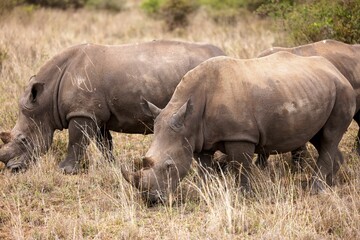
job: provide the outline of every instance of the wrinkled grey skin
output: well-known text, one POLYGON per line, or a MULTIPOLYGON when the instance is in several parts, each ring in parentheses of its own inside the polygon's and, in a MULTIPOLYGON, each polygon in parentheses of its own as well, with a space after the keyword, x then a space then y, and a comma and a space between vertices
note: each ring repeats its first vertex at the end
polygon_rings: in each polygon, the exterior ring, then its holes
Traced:
MULTIPOLYGON (((258 57, 263 57, 281 51, 286 51, 301 56, 320 56, 324 57, 332 63, 346 78, 355 90, 356 96, 356 111, 353 118, 360 127, 360 52, 360 45, 351 45, 333 40, 325 40, 317 42, 292 48, 274 47, 261 52, 258 57)), ((305 145, 293 151, 292 150, 293 162, 297 165, 306 153, 306 147, 305 145)), ((256 163, 262 167, 266 167, 268 155, 259 155, 257 159, 256 163)), ((359 127, 358 136, 356 139, 357 152, 360 156, 360 145, 359 141, 360 135, 360 129, 359 127)))
POLYGON ((302 145, 308 141, 312 142, 318 151, 317 169, 314 175, 313 187, 315 191, 323 189, 322 180, 331 184, 333 174, 337 172, 342 156, 338 148, 339 142, 350 123, 356 107, 354 90, 343 75, 328 61, 321 57, 301 57, 285 52, 280 52, 263 58, 243 60, 224 57, 216 57, 205 62, 186 74, 177 87, 170 101, 165 108, 161 111, 148 101, 143 102, 144 111, 158 116, 155 120, 153 140, 144 160, 145 168, 133 173, 122 169, 124 178, 142 191, 144 199, 151 203, 166 201, 167 194, 175 189, 179 182, 189 170, 193 154, 214 153, 217 149, 228 155, 228 160, 244 190, 251 190, 250 182, 248 178, 253 153, 263 153, 286 152, 302 145))
POLYGON ((60 164, 60 168, 66 173, 72 174, 79 171, 79 162, 91 137, 96 137, 99 148, 107 156, 112 159, 111 151, 112 145, 110 130, 118 132, 147 134, 152 133, 153 117, 146 116, 142 111, 138 103, 142 95, 159 106, 164 107, 170 99, 175 88, 185 73, 207 59, 216 56, 224 55, 223 51, 212 45, 170 41, 153 41, 139 44, 112 46, 89 44, 78 45, 67 49, 47 62, 40 70, 37 75, 31 78, 28 85, 19 102, 19 116, 15 126, 10 133, 11 141, 5 144, 0 151, 0 161, 4 162, 10 168, 16 170, 23 167, 27 164, 34 152, 43 153, 47 151, 52 143, 54 130, 69 129, 69 140, 67 156, 60 164))

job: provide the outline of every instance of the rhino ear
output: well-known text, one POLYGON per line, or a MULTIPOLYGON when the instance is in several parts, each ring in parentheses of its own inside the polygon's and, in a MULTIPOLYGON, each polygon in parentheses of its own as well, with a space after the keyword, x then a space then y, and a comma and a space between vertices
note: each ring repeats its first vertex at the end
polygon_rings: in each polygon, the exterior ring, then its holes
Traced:
POLYGON ((34 79, 35 79, 36 75, 32 75, 29 79, 28 81, 30 82, 31 81, 34 79))
POLYGON ((148 101, 144 98, 141 95, 140 103, 142 110, 147 116, 155 118, 160 114, 161 110, 160 108, 159 108, 155 105, 148 101))
POLYGON ((183 126, 186 119, 193 111, 193 105, 191 99, 188 99, 188 100, 172 117, 170 123, 170 127, 174 129, 174 130, 178 130, 179 129, 183 126))
POLYGON ((42 83, 38 82, 40 83, 35 83, 32 85, 30 94, 29 99, 31 103, 35 103, 36 102, 39 95, 43 92, 44 88, 44 83, 42 83))

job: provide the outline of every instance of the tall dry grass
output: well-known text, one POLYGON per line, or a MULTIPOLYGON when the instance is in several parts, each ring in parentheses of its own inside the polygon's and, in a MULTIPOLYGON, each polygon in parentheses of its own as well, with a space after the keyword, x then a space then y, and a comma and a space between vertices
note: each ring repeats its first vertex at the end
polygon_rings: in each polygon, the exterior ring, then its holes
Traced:
MULTIPOLYGON (((89 146, 83 165, 85 171, 75 176, 64 175, 58 171, 57 165, 66 155, 67 131, 57 132, 51 150, 42 156, 23 173, 13 174, 5 170, 0 171, 0 239, 341 239, 356 239, 360 237, 360 191, 358 158, 352 149, 357 128, 353 124, 340 145, 347 162, 338 175, 337 186, 318 195, 311 195, 303 186, 310 175, 310 170, 317 153, 312 149, 305 173, 291 173, 288 155, 272 157, 268 168, 263 171, 254 168, 255 190, 253 196, 245 197, 238 193, 231 175, 208 174, 206 181, 193 169, 182 183, 174 195, 176 204, 147 208, 140 199, 138 192, 125 182, 119 170, 121 164, 130 165, 145 154, 152 136, 114 134, 116 162, 112 164, 105 162, 93 143, 89 146)), ((79 43, 88 42, 107 44, 117 44, 147 41, 155 39, 178 39, 192 41, 210 42, 223 48, 229 55, 242 58, 254 57, 262 50, 271 46, 280 34, 272 32, 268 23, 249 15, 240 16, 237 23, 215 24, 204 10, 193 14, 189 28, 167 32, 161 21, 148 18, 134 7, 124 12, 116 13, 85 11, 32 10, 20 8, 0 18, 0 51, 5 53, 0 76, 0 130, 11 130, 17 118, 17 101, 29 78, 51 57, 65 48, 79 43)))

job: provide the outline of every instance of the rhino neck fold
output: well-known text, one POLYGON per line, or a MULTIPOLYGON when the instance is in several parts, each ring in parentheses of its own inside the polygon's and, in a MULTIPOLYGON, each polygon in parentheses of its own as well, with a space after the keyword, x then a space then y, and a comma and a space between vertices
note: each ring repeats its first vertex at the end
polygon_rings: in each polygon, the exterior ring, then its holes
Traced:
POLYGON ((59 78, 57 80, 55 84, 55 86, 53 98, 53 104, 54 110, 53 115, 55 123, 55 127, 60 130, 64 129, 66 126, 65 120, 62 119, 59 110, 59 101, 60 101, 59 97, 59 93, 60 89, 61 81, 62 80, 67 68, 67 65, 65 65, 64 69, 58 68, 60 72, 59 78))

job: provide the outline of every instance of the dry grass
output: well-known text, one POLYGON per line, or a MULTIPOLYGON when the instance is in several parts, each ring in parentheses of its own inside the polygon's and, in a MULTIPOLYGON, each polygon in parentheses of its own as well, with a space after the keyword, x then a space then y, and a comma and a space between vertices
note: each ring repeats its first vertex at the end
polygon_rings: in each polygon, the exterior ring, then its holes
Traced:
MULTIPOLYGON (((64 158, 67 141, 67 131, 57 132, 51 151, 44 155, 24 173, 14 174, 4 170, 0 173, 0 239, 260 239, 360 239, 360 191, 358 158, 352 151, 357 128, 353 124, 341 144, 347 162, 339 174, 337 186, 313 197, 301 186, 309 176, 308 170, 304 173, 291 174, 287 164, 289 155, 272 157, 269 168, 264 171, 255 170, 254 177, 256 184, 254 196, 245 198, 237 193, 231 176, 210 175, 206 184, 193 170, 181 184, 176 195, 176 204, 171 206, 146 207, 139 198, 137 191, 127 184, 120 174, 120 164, 131 164, 145 153, 152 136, 114 134, 116 163, 110 164, 103 160, 93 144, 89 147, 85 172, 75 176, 67 176, 59 173, 57 163, 64 158)), ((253 57, 264 49, 270 47, 278 36, 270 31, 268 23, 250 16, 244 16, 235 24, 214 24, 203 11, 193 15, 190 27, 169 33, 160 21, 150 19, 134 8, 118 14, 104 12, 40 10, 33 11, 18 9, 0 19, 0 55, 3 60, 0 81, 0 130, 12 129, 17 117, 17 100, 28 80, 46 60, 65 48, 78 43, 89 42, 108 44, 116 44, 145 41, 156 39, 179 39, 193 41, 210 42, 221 47, 230 55, 242 58, 253 57)), ((316 156, 315 151, 311 151, 313 156, 309 158, 309 166, 316 156)))

